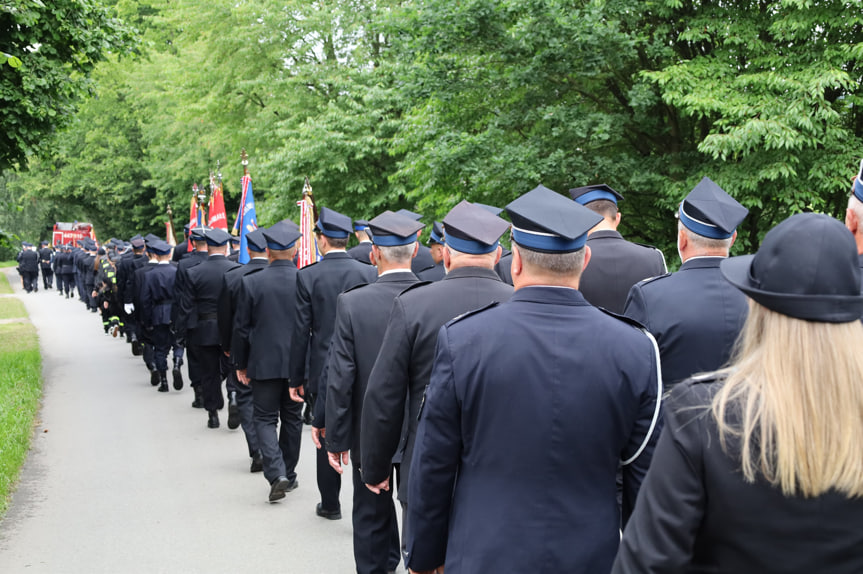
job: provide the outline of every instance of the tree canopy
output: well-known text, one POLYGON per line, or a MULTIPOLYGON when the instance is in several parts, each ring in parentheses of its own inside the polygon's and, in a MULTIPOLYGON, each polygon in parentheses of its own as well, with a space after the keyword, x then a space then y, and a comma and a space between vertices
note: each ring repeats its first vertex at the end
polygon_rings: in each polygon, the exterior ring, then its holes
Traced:
MULTIPOLYGON (((863 15, 856 2, 835 0, 723 1, 635 0, 279 0, 121 0, 107 7, 93 0, 76 3, 100 12, 101 44, 122 39, 123 25, 139 31, 141 56, 131 59, 115 49, 104 62, 90 56, 91 94, 42 147, 24 146, 28 162, 7 173, 5 190, 21 206, 36 198, 57 206, 49 215, 94 222, 101 235, 129 235, 136 230, 161 232, 166 205, 183 214, 194 182, 202 183, 220 159, 229 212, 239 201, 240 148, 248 150, 261 223, 295 216, 304 177, 309 175, 318 202, 358 218, 403 206, 438 219, 462 198, 501 206, 541 183, 564 194, 569 187, 605 182, 624 194, 622 232, 633 240, 653 243, 673 254, 676 206, 704 175, 712 179, 752 210, 740 230, 738 250, 753 250, 768 229, 792 213, 810 209, 841 217, 854 170, 863 154, 863 115, 860 110, 863 80, 863 15)), ((6 63, 0 81, 15 71, 6 63)))

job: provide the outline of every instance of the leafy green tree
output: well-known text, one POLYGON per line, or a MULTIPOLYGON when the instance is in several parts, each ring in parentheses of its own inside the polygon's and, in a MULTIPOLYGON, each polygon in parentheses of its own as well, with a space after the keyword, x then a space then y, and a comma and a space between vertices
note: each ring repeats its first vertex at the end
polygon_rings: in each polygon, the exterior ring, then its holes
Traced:
POLYGON ((27 153, 37 150, 47 137, 71 118, 80 99, 89 91, 89 74, 110 50, 121 54, 134 48, 130 31, 111 15, 111 11, 98 0, 12 0, 0 3, 0 127, 0 171, 25 162, 27 153))

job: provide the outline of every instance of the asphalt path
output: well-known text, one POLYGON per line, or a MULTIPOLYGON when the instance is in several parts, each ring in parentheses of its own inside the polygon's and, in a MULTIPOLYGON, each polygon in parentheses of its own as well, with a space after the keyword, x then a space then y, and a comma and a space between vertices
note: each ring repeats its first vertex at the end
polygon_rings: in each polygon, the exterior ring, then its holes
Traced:
POLYGON ((128 345, 103 333, 99 314, 88 313, 80 301, 59 297, 55 290, 24 294, 13 269, 6 273, 38 331, 43 363, 44 393, 29 455, 7 514, 0 524, 0 573, 276 573, 340 574, 354 572, 350 513, 352 487, 349 471, 344 474, 341 498, 343 520, 330 522, 314 515, 317 502, 314 447, 306 426, 297 473, 300 486, 279 503, 268 503, 269 486, 261 474, 251 474, 242 430, 227 430, 227 412, 221 412, 222 428, 207 429, 205 410, 190 408, 193 395, 187 383, 181 392, 157 393, 140 358, 132 356, 128 345))

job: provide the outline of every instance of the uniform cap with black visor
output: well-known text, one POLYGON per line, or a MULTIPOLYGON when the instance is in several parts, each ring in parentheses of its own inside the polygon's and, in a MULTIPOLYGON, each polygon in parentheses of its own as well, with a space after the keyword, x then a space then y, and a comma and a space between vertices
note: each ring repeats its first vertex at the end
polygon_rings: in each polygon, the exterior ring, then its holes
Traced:
POLYGON ((463 200, 446 215, 442 223, 446 237, 446 245, 456 251, 467 254, 478 255, 491 253, 499 247, 499 240, 502 235, 509 227, 509 223, 486 209, 470 202, 463 200))

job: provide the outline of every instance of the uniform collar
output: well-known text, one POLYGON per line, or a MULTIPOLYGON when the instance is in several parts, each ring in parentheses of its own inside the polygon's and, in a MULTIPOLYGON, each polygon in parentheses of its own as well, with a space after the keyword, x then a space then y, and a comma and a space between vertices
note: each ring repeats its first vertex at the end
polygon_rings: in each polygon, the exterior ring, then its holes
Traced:
POLYGON ((515 291, 510 301, 523 301, 550 304, 576 305, 591 306, 584 298, 580 291, 572 288, 552 286, 528 286, 515 291))
POLYGON ((398 270, 393 270, 385 273, 378 276, 377 282, 397 282, 407 280, 417 280, 416 275, 411 270, 407 269, 407 270, 400 269, 398 270))
POLYGON ((292 266, 296 267, 295 261, 288 259, 278 259, 280 260, 275 260, 270 263, 269 262, 269 266, 274 267, 279 267, 292 266))
POLYGON ((441 281, 445 281, 465 277, 472 277, 493 279, 502 282, 500 278, 494 270, 481 267, 471 266, 466 267, 460 267, 455 269, 451 269, 441 281))
POLYGON ((722 260, 727 258, 720 256, 700 256, 691 258, 681 265, 680 270, 706 268, 718 268, 722 260))
POLYGON ((343 259, 347 258, 354 259, 344 250, 335 250, 327 253, 321 260, 336 259, 343 259))
POLYGON ((599 230, 592 233, 588 236, 588 241, 596 239, 623 239, 622 235, 618 231, 614 230, 599 230))

